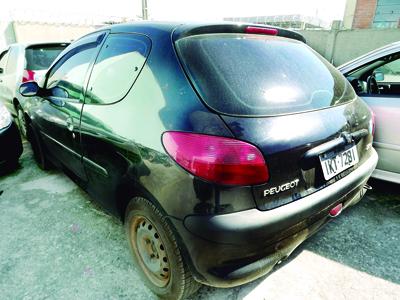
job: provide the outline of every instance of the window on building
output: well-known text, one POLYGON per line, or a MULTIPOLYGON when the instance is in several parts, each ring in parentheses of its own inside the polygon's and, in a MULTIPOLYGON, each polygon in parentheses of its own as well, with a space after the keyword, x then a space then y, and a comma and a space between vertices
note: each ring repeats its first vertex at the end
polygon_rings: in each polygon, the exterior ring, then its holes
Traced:
POLYGON ((398 28, 400 19, 400 0, 378 0, 377 3, 374 20, 373 21, 373 28, 398 28))

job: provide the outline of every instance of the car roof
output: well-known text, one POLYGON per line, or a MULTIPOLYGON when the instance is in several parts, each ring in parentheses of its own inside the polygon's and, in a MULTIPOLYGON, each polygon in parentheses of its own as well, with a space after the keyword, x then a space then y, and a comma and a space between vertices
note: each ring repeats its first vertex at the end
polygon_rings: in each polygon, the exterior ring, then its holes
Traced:
POLYGON ((400 41, 399 41, 384 46, 377 49, 371 51, 352 60, 337 67, 341 72, 345 74, 371 61, 373 61, 380 58, 400 51, 400 41))
POLYGON ((150 38, 154 37, 158 37, 162 35, 174 35, 174 40, 190 35, 210 33, 245 33, 245 28, 249 26, 265 28, 274 28, 278 30, 278 35, 284 37, 295 39, 305 42, 305 38, 300 34, 296 32, 282 28, 267 25, 247 23, 227 22, 166 22, 144 21, 138 21, 138 22, 119 24, 101 28, 96 31, 108 30, 112 33, 140 33, 148 35, 150 38))

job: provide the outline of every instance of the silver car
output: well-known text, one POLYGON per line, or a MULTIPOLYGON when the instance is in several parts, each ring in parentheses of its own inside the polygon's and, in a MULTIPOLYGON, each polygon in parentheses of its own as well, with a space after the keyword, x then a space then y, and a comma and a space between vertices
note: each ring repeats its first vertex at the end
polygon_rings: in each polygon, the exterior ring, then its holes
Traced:
POLYGON ((38 82, 50 65, 64 48, 69 44, 67 43, 53 43, 25 44, 17 43, 11 45, 5 50, 0 53, 0 101, 4 103, 7 108, 13 115, 18 117, 18 123, 22 135, 26 136, 26 128, 24 114, 24 98, 19 94, 18 89, 21 83, 28 81, 34 80, 38 82))
POLYGON ((376 128, 374 138, 374 147, 379 155, 379 161, 377 167, 372 176, 372 177, 397 183, 400 183, 400 42, 396 42, 368 53, 362 56, 340 66, 338 68, 346 77, 351 83, 357 93, 370 107, 375 114, 376 124, 376 128))

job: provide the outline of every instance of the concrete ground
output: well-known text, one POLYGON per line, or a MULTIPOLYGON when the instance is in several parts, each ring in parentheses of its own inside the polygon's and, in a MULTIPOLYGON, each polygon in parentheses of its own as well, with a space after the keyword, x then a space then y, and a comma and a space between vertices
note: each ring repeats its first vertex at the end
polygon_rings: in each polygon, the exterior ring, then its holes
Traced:
MULTIPOLYGON (((63 174, 56 170, 47 172, 41 171, 34 162, 29 146, 25 142, 25 151, 20 161, 20 168, 11 173, 0 176, 0 299, 155 299, 140 280, 135 267, 131 262, 123 227, 116 219, 107 215, 89 200, 88 196, 63 174)), ((358 205, 349 209, 297 249, 288 261, 279 266, 274 272, 254 282, 236 288, 222 289, 203 287, 191 299, 365 299, 400 299, 400 190, 399 186, 373 180, 374 191, 368 193, 358 205)))

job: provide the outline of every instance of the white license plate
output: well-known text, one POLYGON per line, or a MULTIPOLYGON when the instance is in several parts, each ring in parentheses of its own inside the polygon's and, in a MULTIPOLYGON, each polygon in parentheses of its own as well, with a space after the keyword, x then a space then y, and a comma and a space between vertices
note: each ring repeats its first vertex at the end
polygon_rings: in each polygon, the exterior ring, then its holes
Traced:
POLYGON ((352 147, 348 149, 338 153, 326 153, 319 156, 324 176, 325 180, 328 180, 332 178, 343 171, 358 163, 359 160, 356 146, 352 146, 352 147))

